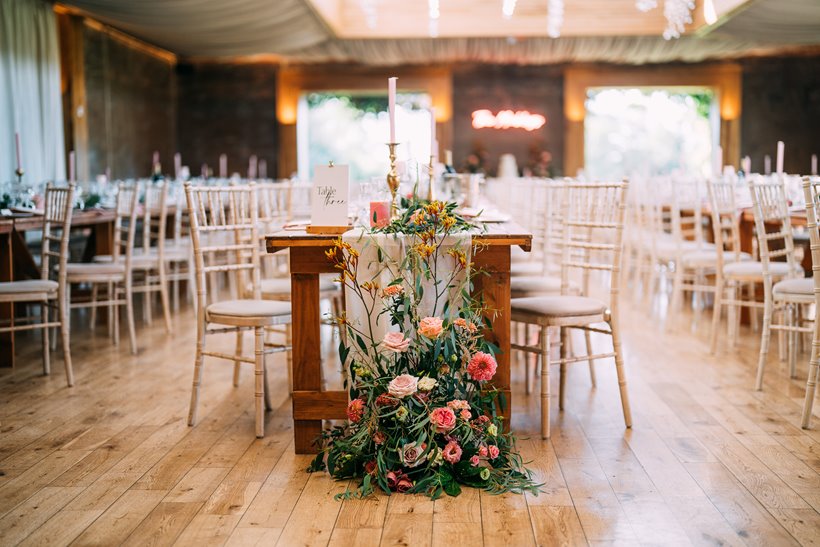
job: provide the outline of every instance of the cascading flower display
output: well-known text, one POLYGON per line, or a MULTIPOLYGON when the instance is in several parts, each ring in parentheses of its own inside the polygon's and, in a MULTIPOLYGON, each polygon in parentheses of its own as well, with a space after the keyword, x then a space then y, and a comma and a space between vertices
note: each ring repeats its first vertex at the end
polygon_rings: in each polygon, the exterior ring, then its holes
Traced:
POLYGON ((386 263, 388 254, 379 252, 380 266, 396 278, 380 285, 370 271, 366 281, 358 282, 360 254, 349 243, 339 240, 326 252, 349 296, 365 303, 380 299, 391 331, 377 337, 350 317, 336 318, 347 333, 339 347, 340 358, 350 371, 350 402, 347 408, 348 423, 323 432, 320 440, 322 449, 309 470, 316 471, 325 469, 336 479, 361 479, 357 487, 339 495, 344 498, 369 496, 377 488, 385 492, 420 493, 435 499, 444 494, 459 495, 462 484, 484 489, 492 493, 529 491, 538 494, 538 488, 515 449, 514 435, 504 431, 503 417, 498 414, 500 394, 489 383, 497 371, 496 348, 482 333, 492 331, 491 310, 471 294, 472 276, 479 274, 470 267, 470 248, 444 247, 447 237, 472 227, 454 212, 455 204, 414 200, 403 203, 406 208, 400 219, 373 231, 385 234, 404 234, 407 252, 398 263, 386 263), (437 268, 444 261, 450 261, 445 274, 437 268))

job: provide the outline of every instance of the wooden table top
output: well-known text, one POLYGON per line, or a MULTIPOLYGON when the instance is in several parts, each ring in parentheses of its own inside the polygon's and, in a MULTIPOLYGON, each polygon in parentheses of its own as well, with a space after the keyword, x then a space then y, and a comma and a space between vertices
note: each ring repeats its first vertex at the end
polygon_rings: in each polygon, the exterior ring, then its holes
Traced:
MULTIPOLYGON (((485 231, 472 236, 474 243, 479 245, 496 246, 519 246, 525 251, 530 252, 532 243, 532 235, 528 230, 513 222, 505 222, 501 223, 485 223, 485 231)), ((340 235, 310 234, 301 228, 300 230, 283 230, 265 236, 266 248, 269 253, 274 253, 287 248, 300 247, 326 247, 340 235)))

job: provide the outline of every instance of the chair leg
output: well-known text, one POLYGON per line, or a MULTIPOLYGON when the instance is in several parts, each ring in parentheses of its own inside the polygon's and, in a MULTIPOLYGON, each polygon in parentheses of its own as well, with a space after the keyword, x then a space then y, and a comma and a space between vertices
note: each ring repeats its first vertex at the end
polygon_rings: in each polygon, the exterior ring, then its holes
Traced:
POLYGON ((125 290, 127 322, 132 355, 137 355, 137 345, 135 331, 133 303, 133 296, 132 280, 131 276, 127 276, 125 282, 125 290))
POLYGON ((804 401, 801 428, 808 429, 810 425, 814 400, 816 395, 816 389, 818 378, 818 374, 820 374, 820 321, 817 317, 814 324, 812 344, 811 347, 811 354, 807 376, 806 392, 804 401))
POLYGON ((550 435, 550 379, 549 375, 550 367, 550 343, 548 327, 541 326, 540 337, 541 353, 540 357, 541 363, 541 433, 542 439, 549 439, 550 435))
POLYGON ((619 328, 613 320, 609 323, 612 334, 613 351, 615 355, 616 372, 618 381, 623 413, 624 417, 625 425, 628 429, 632 427, 632 417, 627 388, 627 383, 623 363, 623 358, 619 328))
MULTIPOLYGON (((789 338, 788 349, 788 358, 789 362, 790 378, 793 379, 797 377, 797 367, 796 358, 798 350, 798 332, 794 331, 790 331, 788 334, 789 338)), ((789 324, 791 327, 795 327, 799 326, 799 318, 797 312, 797 305, 792 303, 789 307, 789 324)))
POLYGON ((710 352, 713 356, 716 353, 718 332, 720 324, 722 303, 724 288, 724 282, 721 274, 716 277, 715 293, 713 307, 712 328, 710 336, 710 352))
MULTIPOLYGON (((42 341, 43 363, 43 375, 50 375, 50 333, 51 329, 47 326, 42 329, 42 341)), ((41 321, 46 325, 49 321, 49 307, 46 302, 43 302, 41 306, 41 321)))
MULTIPOLYGON (((236 337, 235 356, 241 356, 243 352, 243 331, 237 328, 236 337)), ((234 387, 238 387, 239 385, 241 362, 242 361, 236 360, 234 361, 233 382, 234 387)))
MULTIPOLYGON (((118 345, 118 335, 115 335, 115 331, 118 332, 118 316, 119 310, 118 305, 112 303, 108 305, 108 311, 107 318, 109 338, 113 338, 115 341, 115 345, 118 345)), ((107 299, 110 301, 116 300, 116 295, 113 283, 109 282, 107 285, 107 299)))
MULTIPOLYGON (((120 337, 120 315, 121 307, 119 303, 110 305, 111 314, 113 318, 112 322, 113 328, 114 343, 115 347, 119 347, 120 337)), ((117 284, 112 284, 113 288, 110 293, 110 300, 120 300, 121 290, 117 284)))
POLYGON ((58 294, 59 303, 60 329, 65 370, 68 387, 74 386, 74 377, 70 349, 70 309, 69 305, 70 299, 70 285, 66 284, 66 295, 58 294))
POLYGON ((153 316, 152 307, 152 292, 150 289, 150 281, 149 270, 142 271, 143 278, 143 282, 145 285, 145 289, 142 293, 143 301, 143 315, 145 324, 152 325, 153 316))
POLYGON ((729 305, 727 322, 729 343, 729 347, 734 347, 737 333, 737 328, 739 321, 740 312, 742 308, 738 303, 740 299, 737 288, 737 281, 729 281, 729 290, 733 303, 729 305))
MULTIPOLYGON (((288 381, 289 393, 293 394, 293 369, 292 346, 292 326, 289 322, 285 327, 285 343, 288 348, 286 351, 286 361, 288 381)), ((346 381, 348 377, 348 367, 347 363, 343 363, 343 373, 346 381)), ((340 331, 345 329, 342 328, 340 331)))
MULTIPOLYGON (((754 332, 759 332, 760 327, 758 313, 757 308, 750 308, 749 312, 750 316, 750 323, 754 332)), ((752 302, 756 301, 756 285, 753 281, 747 285, 749 301, 752 302)))
POLYGON ((762 390, 763 382, 763 375, 767 358, 770 338, 773 309, 771 290, 771 280, 764 280, 764 307, 763 328, 755 387, 756 390, 762 390))
POLYGON ((96 283, 92 283, 91 294, 91 299, 92 305, 90 309, 90 330, 93 331, 95 330, 97 317, 97 308, 96 304, 98 297, 98 289, 99 285, 96 283))
MULTIPOLYGON (((777 337, 778 335, 778 357, 780 362, 786 362, 788 358, 788 344, 787 331, 782 330, 778 330, 777 337)), ((780 311, 780 324, 788 324, 788 317, 786 308, 784 306, 780 311)))
POLYGON ((264 437, 264 347, 264 329, 261 327, 254 327, 254 334, 255 362, 255 395, 256 437, 260 438, 264 437))
POLYGON ((202 381, 204 356, 203 354, 205 345, 205 325, 203 324, 198 327, 194 368, 191 398, 189 409, 188 423, 189 427, 195 425, 197 416, 199 394, 202 381))
POLYGON ((564 411, 566 375, 567 370, 566 363, 562 361, 567 358, 569 341, 568 332, 568 328, 560 327, 559 335, 560 343, 560 356, 561 362, 559 366, 559 410, 564 411))
MULTIPOLYGON (((519 351, 519 359, 523 364, 525 376, 525 388, 528 396, 532 393, 534 379, 530 373, 530 354, 526 351, 519 351)), ((520 343, 525 346, 529 344, 529 325, 521 322, 518 327, 518 336, 521 341, 520 343)))
POLYGON ((681 306, 683 298, 683 266, 676 260, 673 281, 672 295, 667 312, 667 324, 671 321, 681 306))
MULTIPOLYGON (((591 385, 595 389, 597 386, 597 380, 594 366, 595 360, 589 358, 588 363, 591 385)), ((593 351, 591 339, 591 335, 590 331, 586 330, 584 332, 587 355, 589 356, 593 355, 593 351)))
POLYGON ((173 262, 172 265, 173 288, 172 290, 173 294, 172 301, 172 308, 174 312, 178 312, 180 303, 179 292, 179 262, 173 262))
MULTIPOLYGON (((269 411, 273 410, 268 380, 268 375, 267 366, 263 364, 263 370, 264 392, 264 396, 265 410, 269 411)), ((265 357, 263 353, 263 359, 265 357)))
POLYGON ((161 262, 159 266, 159 277, 161 301, 166 329, 167 334, 172 334, 171 313, 168 290, 168 284, 169 285, 164 263, 161 262))

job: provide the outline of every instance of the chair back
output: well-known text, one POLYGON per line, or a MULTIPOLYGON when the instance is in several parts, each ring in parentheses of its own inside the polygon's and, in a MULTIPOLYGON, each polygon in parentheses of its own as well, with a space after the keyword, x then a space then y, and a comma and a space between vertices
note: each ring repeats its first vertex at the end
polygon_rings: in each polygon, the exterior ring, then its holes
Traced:
POLYGON ((703 195, 700 180, 693 178, 673 180, 672 192, 671 229, 674 240, 680 248, 683 241, 695 241, 699 246, 703 241, 703 228, 702 219, 703 195))
POLYGON ((717 250, 717 270, 721 272, 726 259, 725 252, 731 255, 734 262, 738 262, 740 258, 740 212, 736 204, 736 189, 733 181, 721 179, 707 179, 707 188, 709 199, 711 221, 715 246, 717 250))
POLYGON ((566 183, 567 193, 567 203, 563 220, 562 279, 562 294, 570 294, 570 273, 579 270, 583 276, 585 295, 590 273, 597 271, 610 272, 610 309, 615 313, 620 284, 620 277, 624 221, 626 205, 626 195, 628 184, 626 180, 622 182, 570 182, 566 183))
POLYGON ((312 184, 310 183, 287 181, 287 197, 288 209, 287 220, 289 221, 298 218, 306 218, 310 216, 311 212, 311 206, 312 184))
POLYGON ((276 183, 272 182, 258 183, 257 187, 259 210, 259 221, 262 230, 270 232, 281 230, 288 219, 288 202, 290 191, 289 184, 281 182, 276 183))
POLYGON ((788 202, 783 181, 779 179, 770 179, 757 176, 750 178, 748 182, 751 194, 760 261, 762 262, 764 281, 771 282, 770 269, 770 262, 779 258, 784 257, 789 266, 790 276, 795 277, 799 271, 794 251, 793 235, 791 227, 788 202))
POLYGON ((130 184, 122 183, 118 187, 114 233, 114 241, 112 255, 113 261, 124 260, 127 272, 131 271, 131 265, 137 225, 139 188, 139 183, 130 184))
POLYGON ((145 190, 143 226, 143 240, 142 251, 147 255, 154 245, 157 250, 158 256, 163 258, 167 226, 168 184, 164 179, 154 183, 148 183, 145 190))
POLYGON ((223 272, 236 275, 236 285, 242 294, 249 278, 252 284, 252 299, 261 299, 259 270, 260 254, 258 227, 258 202, 255 184, 227 186, 194 186, 189 182, 185 182, 185 192, 188 205, 195 265, 198 309, 204 311, 208 294, 207 279, 210 272, 223 272))
POLYGON ((43 226, 41 268, 41 279, 46 280, 50 279, 53 270, 50 259, 55 258, 58 263, 58 279, 62 287, 66 277, 66 265, 68 261, 70 232, 73 209, 73 202, 76 185, 71 184, 67 187, 56 188, 49 182, 45 192, 45 200, 43 216, 43 226))

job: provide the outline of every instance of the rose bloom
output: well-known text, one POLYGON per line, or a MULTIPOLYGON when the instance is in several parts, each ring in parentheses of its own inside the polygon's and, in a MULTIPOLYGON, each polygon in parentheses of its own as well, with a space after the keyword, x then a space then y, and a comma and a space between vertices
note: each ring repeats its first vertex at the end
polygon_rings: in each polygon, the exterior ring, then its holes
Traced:
POLYGON ((456 424, 456 417, 452 409, 444 407, 440 407, 433 410, 430 415, 430 420, 435 427, 438 433, 445 433, 453 429, 456 424))
POLYGON ((478 452, 481 457, 486 457, 488 453, 488 450, 486 445, 482 445, 479 449, 479 452, 478 452))
POLYGON ((456 441, 452 440, 453 441, 448 442, 443 451, 443 458, 448 462, 452 464, 456 463, 461 459, 462 453, 462 449, 456 441))
POLYGON ((465 400, 459 400, 458 399, 447 402, 448 407, 454 410, 469 410, 471 405, 465 400))
POLYGON ((383 297, 394 297, 403 294, 404 290, 402 285, 391 285, 383 289, 382 293, 383 297))
POLYGON ((498 447, 494 445, 490 445, 488 448, 489 452, 489 457, 490 459, 494 459, 498 457, 500 452, 498 447))
POLYGON ((398 480, 396 487, 396 491, 400 493, 404 493, 409 491, 413 486, 412 481, 405 475, 404 477, 398 480))
POLYGON ((366 463, 364 467, 364 470, 366 474, 372 474, 376 472, 377 467, 377 463, 375 460, 371 460, 366 463))
POLYGON ((492 355, 482 352, 477 352, 470 360, 467 366, 467 371, 473 380, 484 381, 492 379, 497 369, 497 363, 492 355))
POLYGON ((470 462, 473 467, 477 467, 478 466, 480 461, 478 455, 474 455, 470 458, 470 462))
POLYGON ((431 391, 437 384, 436 380, 432 378, 425 376, 419 380, 418 385, 418 389, 421 391, 431 391))
POLYGON ((418 381, 417 377, 407 374, 396 376, 388 385, 388 391, 390 395, 399 398, 403 398, 412 395, 417 391, 418 381))
POLYGON ((460 411, 460 415, 463 420, 468 421, 471 419, 471 413, 470 411, 465 409, 460 411))
POLYGON ((375 444, 380 445, 384 443, 386 439, 386 435, 381 431, 376 431, 373 435, 372 437, 375 444))
POLYGON ((362 419, 364 408, 364 401, 358 398, 350 401, 347 408, 347 416, 350 422, 354 423, 358 423, 362 419))
POLYGON ((420 322, 418 330, 418 333, 423 336, 430 339, 435 339, 442 333, 443 327, 443 320, 437 317, 425 317, 420 322))
POLYGON ((409 339, 405 338, 403 334, 399 332, 387 332, 381 344, 382 348, 395 353, 403 353, 407 351, 410 343, 409 339))
POLYGON ((399 452, 400 460, 404 466, 412 468, 417 466, 423 462, 421 455, 426 447, 426 444, 419 445, 414 441, 403 446, 399 452))

